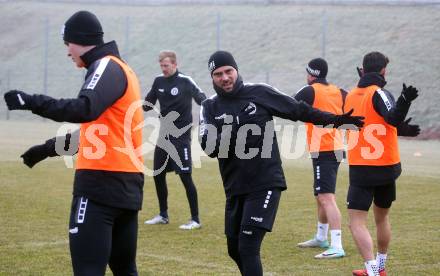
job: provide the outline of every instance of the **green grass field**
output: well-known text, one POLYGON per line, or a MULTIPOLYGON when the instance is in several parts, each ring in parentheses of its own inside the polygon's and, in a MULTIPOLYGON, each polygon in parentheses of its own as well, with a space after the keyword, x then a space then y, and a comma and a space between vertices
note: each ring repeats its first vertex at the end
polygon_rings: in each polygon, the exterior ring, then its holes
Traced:
MULTIPOLYGON (((29 146, 40 141, 44 134, 49 135, 56 128, 54 124, 33 122, 32 127, 20 122, 23 129, 19 131, 18 122, 0 122, 0 275, 72 275, 68 246, 68 220, 74 170, 66 168, 60 159, 47 160, 30 170, 18 160, 18 155, 29 146), (31 128, 36 130, 34 139, 24 138, 31 128)), ((216 163, 202 157, 201 168, 196 168, 193 175, 199 194, 200 213, 203 225, 202 230, 186 232, 177 228, 189 218, 189 210, 183 186, 174 174, 168 175, 170 224, 163 226, 145 226, 142 221, 157 213, 158 206, 152 178, 146 177, 144 193, 144 204, 139 216, 139 233, 137 262, 140 275, 239 275, 235 265, 228 257, 223 229, 224 195, 216 163)), ((440 222, 438 201, 440 193, 440 142, 401 141, 401 146, 404 171, 398 182, 398 199, 393 206, 391 214, 393 237, 387 268, 390 275, 437 275, 440 268, 440 222)), ((337 194, 339 205, 343 215, 343 242, 348 256, 342 259, 317 261, 312 258, 319 250, 301 250, 295 246, 297 242, 310 238, 314 234, 316 221, 314 200, 311 191, 312 171, 308 160, 303 159, 297 160, 286 160, 284 167, 289 189, 283 193, 273 233, 267 235, 262 248, 262 259, 266 275, 350 275, 351 270, 362 266, 362 261, 355 248, 347 227, 347 213, 344 205, 347 188, 347 165, 343 163, 339 174, 337 194)))

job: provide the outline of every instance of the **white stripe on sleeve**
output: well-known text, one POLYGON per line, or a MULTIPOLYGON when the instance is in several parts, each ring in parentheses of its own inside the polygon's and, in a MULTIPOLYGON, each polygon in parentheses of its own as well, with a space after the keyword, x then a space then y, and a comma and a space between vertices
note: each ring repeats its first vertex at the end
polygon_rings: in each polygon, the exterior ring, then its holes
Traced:
POLYGON ((99 64, 92 76, 90 81, 86 88, 87 89, 93 90, 96 86, 100 79, 107 65, 110 60, 110 58, 104 58, 102 59, 101 59, 99 64))
POLYGON ((386 97, 386 93, 381 89, 376 90, 381 97, 388 111, 392 108, 392 106, 387 96, 386 97))
POLYGON ((179 73, 178 76, 189 80, 192 84, 192 85, 196 87, 196 89, 200 92, 198 93, 202 93, 202 90, 201 89, 190 76, 185 75, 181 73, 179 73))

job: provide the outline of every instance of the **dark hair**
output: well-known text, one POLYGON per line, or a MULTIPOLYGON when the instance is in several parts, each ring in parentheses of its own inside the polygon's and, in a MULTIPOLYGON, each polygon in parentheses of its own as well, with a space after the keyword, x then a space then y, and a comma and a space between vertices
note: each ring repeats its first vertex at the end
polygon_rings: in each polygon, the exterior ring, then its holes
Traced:
POLYGON ((389 62, 389 59, 383 54, 379 52, 371 52, 367 54, 366 54, 363 59, 363 72, 366 73, 375 72, 379 73, 382 69, 386 67, 389 62))

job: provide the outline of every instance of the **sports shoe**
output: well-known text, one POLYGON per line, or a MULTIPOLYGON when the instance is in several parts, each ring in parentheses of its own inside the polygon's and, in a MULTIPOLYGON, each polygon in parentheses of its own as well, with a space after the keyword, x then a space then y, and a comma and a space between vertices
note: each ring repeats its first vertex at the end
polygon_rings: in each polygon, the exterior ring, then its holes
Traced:
POLYGON ((345 251, 341 248, 330 247, 330 248, 323 252, 315 256, 316 259, 324 259, 337 258, 341 258, 345 256, 345 251))
POLYGON ((179 226, 180 229, 184 230, 188 230, 197 229, 201 228, 201 224, 196 222, 197 221, 191 220, 187 223, 179 226))
POLYGON ((313 239, 303 242, 297 244, 298 247, 305 248, 317 248, 315 247, 323 248, 327 248, 329 247, 329 243, 328 240, 321 241, 314 237, 313 239))
POLYGON ((161 224, 167 224, 169 223, 169 219, 160 215, 158 215, 149 220, 147 220, 143 223, 150 225, 161 224))
MULTIPOLYGON (((360 269, 358 270, 353 270, 352 273, 353 276, 368 276, 367 270, 365 269, 360 269)), ((385 276, 387 275, 385 269, 381 269, 383 270, 379 270, 379 272, 380 276, 385 276)))

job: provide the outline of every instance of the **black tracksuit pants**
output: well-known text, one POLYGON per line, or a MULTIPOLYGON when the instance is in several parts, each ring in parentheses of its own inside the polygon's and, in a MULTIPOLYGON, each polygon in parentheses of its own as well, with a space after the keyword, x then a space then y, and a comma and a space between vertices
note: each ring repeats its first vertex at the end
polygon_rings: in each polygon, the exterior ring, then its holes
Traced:
POLYGON ((137 235, 138 221, 138 210, 133 210, 121 209, 100 204, 84 197, 73 197, 69 227, 69 238, 71 257, 74 275, 77 276, 95 276, 104 275, 108 264, 114 275, 129 276, 137 275, 136 260, 137 235))

